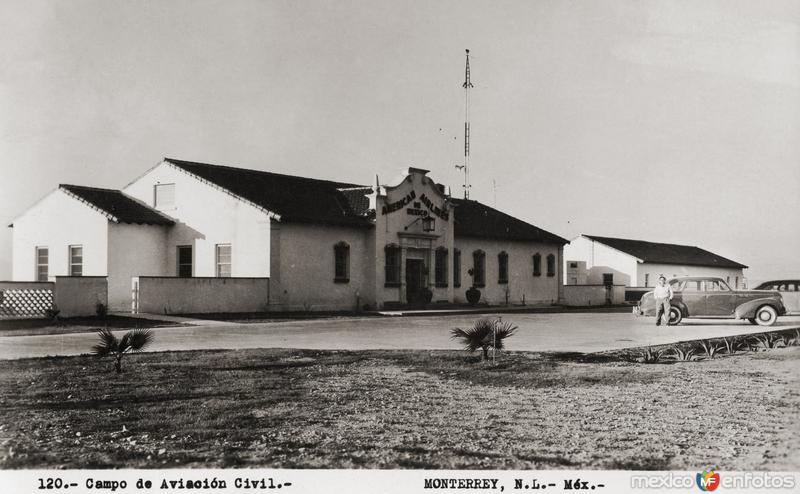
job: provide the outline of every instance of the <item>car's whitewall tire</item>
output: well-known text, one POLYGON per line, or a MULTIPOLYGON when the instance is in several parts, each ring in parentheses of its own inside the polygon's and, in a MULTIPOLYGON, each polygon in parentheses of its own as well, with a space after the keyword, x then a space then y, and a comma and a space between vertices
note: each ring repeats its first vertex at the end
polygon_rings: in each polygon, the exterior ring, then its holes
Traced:
POLYGON ((777 310, 771 306, 767 305, 761 307, 757 310, 755 319, 757 324, 761 326, 772 326, 776 322, 778 315, 777 310))
POLYGON ((670 307, 668 325, 679 325, 682 320, 682 314, 681 310, 676 307, 670 307))

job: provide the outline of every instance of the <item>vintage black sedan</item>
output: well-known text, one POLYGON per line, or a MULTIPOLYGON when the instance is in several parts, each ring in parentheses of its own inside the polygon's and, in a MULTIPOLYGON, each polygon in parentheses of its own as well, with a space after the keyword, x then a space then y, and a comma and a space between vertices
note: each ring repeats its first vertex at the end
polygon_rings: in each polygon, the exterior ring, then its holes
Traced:
MULTIPOLYGON (((759 290, 732 290, 723 279, 714 277, 686 277, 668 280, 674 295, 670 303, 669 325, 679 324, 684 317, 697 318, 713 318, 746 319, 752 324, 767 326, 773 325, 779 316, 787 314, 780 292, 759 290)), ((653 291, 644 294, 634 310, 636 315, 656 316, 656 307, 653 291)))

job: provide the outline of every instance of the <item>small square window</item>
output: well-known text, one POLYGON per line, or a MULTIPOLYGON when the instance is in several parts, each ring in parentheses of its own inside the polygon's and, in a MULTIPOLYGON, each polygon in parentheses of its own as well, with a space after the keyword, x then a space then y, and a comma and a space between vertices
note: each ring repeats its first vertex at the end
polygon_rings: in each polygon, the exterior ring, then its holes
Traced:
POLYGON ((175 184, 157 184, 154 188, 154 206, 161 209, 174 207, 175 203, 175 184))

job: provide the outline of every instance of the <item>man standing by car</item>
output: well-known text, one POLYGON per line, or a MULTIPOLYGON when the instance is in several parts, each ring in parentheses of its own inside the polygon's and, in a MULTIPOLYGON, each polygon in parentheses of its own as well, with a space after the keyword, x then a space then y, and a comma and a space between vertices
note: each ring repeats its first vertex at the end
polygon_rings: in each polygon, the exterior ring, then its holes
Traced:
POLYGON ((656 326, 660 326, 662 313, 664 314, 665 321, 665 325, 669 325, 670 301, 673 297, 673 292, 670 286, 666 284, 666 280, 665 276, 661 275, 658 280, 658 284, 654 290, 654 296, 656 303, 657 312, 656 317, 656 326))

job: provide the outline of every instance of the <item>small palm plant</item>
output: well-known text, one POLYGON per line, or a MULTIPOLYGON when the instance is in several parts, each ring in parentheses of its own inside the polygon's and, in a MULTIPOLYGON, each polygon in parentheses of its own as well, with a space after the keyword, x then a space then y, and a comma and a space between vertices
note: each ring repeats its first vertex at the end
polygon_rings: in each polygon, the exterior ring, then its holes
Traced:
POLYGON ((98 331, 98 335, 100 339, 100 343, 92 347, 93 353, 99 357, 112 356, 115 360, 114 367, 117 373, 122 373, 121 360, 126 353, 137 352, 142 350, 152 342, 154 338, 153 333, 148 329, 135 329, 126 333, 119 340, 109 329, 105 328, 98 331))
POLYGON ((489 349, 502 350, 504 347, 504 340, 513 335, 518 328, 509 322, 503 322, 500 320, 492 320, 483 318, 475 322, 472 327, 466 329, 454 328, 451 332, 453 339, 461 339, 467 351, 473 352, 480 348, 483 353, 483 360, 489 360, 489 349))

